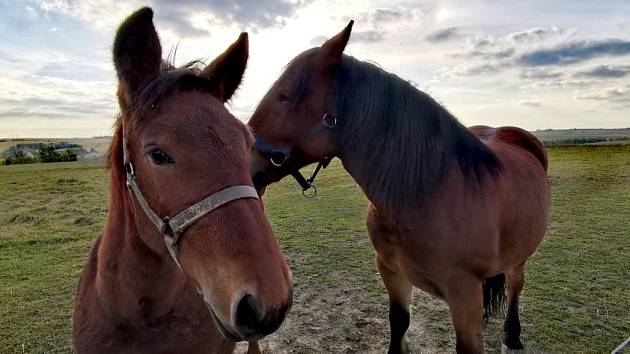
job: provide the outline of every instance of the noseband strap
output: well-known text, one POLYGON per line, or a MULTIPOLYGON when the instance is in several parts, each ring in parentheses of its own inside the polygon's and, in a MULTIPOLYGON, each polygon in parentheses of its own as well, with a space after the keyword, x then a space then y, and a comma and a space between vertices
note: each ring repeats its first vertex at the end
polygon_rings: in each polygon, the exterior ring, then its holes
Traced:
POLYGON ((154 212, 143 195, 137 182, 133 165, 127 154, 126 143, 123 132, 123 147, 124 161, 126 173, 126 183, 129 193, 133 195, 149 220, 155 225, 159 232, 163 235, 165 244, 171 256, 181 270, 177 255, 177 248, 182 235, 186 229, 200 219, 218 208, 235 200, 239 199, 248 198, 259 199, 256 189, 251 186, 245 185, 238 185, 229 187, 214 193, 189 207, 172 217, 161 217, 154 212))
MULTIPOLYGON (((325 130, 334 131, 337 129, 337 118, 331 114, 325 113, 319 122, 307 130, 296 139, 291 145, 280 147, 274 146, 268 143, 259 137, 255 138, 254 148, 262 155, 268 158, 273 168, 281 168, 289 158, 294 148, 302 142, 313 135, 325 130)), ((308 178, 303 177, 298 168, 293 167, 288 170, 291 175, 301 187, 303 195, 308 198, 316 197, 317 191, 314 185, 314 181, 317 175, 322 168, 326 168, 334 156, 328 156, 318 163, 308 178), (312 193, 307 193, 308 189, 312 189, 312 193)))

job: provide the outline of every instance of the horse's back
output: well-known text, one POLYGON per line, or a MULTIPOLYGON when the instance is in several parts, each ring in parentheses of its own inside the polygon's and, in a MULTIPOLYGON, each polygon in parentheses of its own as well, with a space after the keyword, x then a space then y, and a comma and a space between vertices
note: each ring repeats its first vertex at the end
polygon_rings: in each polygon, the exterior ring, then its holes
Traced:
POLYGON ((531 133, 521 128, 510 126, 506 126, 495 128, 487 126, 474 126, 469 128, 472 133, 492 148, 493 142, 500 142, 519 147, 534 155, 541 164, 546 172, 548 168, 548 159, 546 150, 543 144, 531 133))

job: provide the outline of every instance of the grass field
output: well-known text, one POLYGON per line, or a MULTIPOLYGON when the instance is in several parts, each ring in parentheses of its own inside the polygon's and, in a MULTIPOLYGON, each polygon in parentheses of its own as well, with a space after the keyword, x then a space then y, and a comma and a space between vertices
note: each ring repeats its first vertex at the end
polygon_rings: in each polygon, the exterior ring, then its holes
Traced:
MULTIPOLYGON (((607 353, 630 335, 630 145, 550 147, 550 178, 552 186, 552 209, 549 232, 528 265, 526 283, 521 304, 524 343, 530 352, 565 353, 607 353)), ((107 172, 96 163, 58 163, 0 167, 0 343, 0 353, 45 352, 70 352, 70 330, 75 285, 94 238, 102 227, 107 207, 107 172)), ((263 345, 272 352, 384 352, 388 341, 386 293, 373 266, 373 252, 365 231, 366 198, 336 160, 318 179, 319 199, 303 199, 294 182, 288 179, 270 188, 265 198, 268 215, 293 271, 296 289, 294 308, 279 332, 263 340, 263 345)), ((442 303, 418 292, 414 299, 409 340, 417 352, 453 352, 453 335, 447 309, 442 303)), ((486 350, 495 352, 500 348, 501 324, 497 318, 486 327, 486 350)))

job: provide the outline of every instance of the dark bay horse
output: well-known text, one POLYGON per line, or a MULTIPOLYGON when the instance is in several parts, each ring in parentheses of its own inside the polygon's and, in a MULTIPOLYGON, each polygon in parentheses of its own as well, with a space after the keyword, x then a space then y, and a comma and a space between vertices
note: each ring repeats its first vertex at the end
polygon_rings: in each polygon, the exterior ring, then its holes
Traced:
POLYGON ((373 65, 342 54, 351 34, 352 21, 343 31, 319 47, 308 50, 294 58, 260 103, 248 124, 257 138, 252 167, 255 184, 260 192, 268 185, 308 164, 338 157, 369 198, 367 228, 377 254, 376 263, 389 294, 391 337, 389 353, 407 352, 405 333, 410 321, 409 308, 413 285, 443 300, 448 304, 456 333, 457 353, 483 353, 483 318, 504 305, 504 287, 507 280, 507 309, 504 344, 511 349, 521 348, 518 300, 524 281, 524 264, 543 238, 546 230, 549 204, 546 151, 541 143, 527 131, 513 127, 492 128, 483 126, 466 129, 444 108, 404 80, 373 65))
POLYGON ((121 110, 110 151, 108 164, 111 170, 109 211, 104 229, 96 241, 80 279, 76 297, 73 330, 73 343, 77 353, 228 353, 233 351, 236 341, 250 340, 255 351, 258 339, 276 330, 283 320, 292 302, 291 275, 251 181, 250 160, 253 139, 246 126, 229 113, 224 106, 240 84, 248 56, 248 41, 245 33, 227 50, 203 69, 190 65, 177 69, 162 61, 160 43, 152 21, 152 9, 144 8, 131 15, 118 29, 113 48, 113 58, 119 82, 118 97, 121 110))

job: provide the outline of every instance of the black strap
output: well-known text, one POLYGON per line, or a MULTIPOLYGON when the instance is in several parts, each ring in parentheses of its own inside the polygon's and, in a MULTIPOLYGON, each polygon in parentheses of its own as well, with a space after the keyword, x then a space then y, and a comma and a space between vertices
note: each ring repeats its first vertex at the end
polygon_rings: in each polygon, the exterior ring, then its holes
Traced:
POLYGON ((278 167, 282 166, 287 159, 292 149, 288 147, 276 147, 269 144, 260 138, 256 137, 254 144, 254 148, 262 154, 262 155, 267 157, 274 166, 278 167))
POLYGON ((316 177, 319 172, 322 168, 324 169, 328 166, 332 159, 332 157, 325 157, 322 161, 318 162, 316 166, 308 178, 304 178, 300 172, 296 169, 291 172, 292 177, 296 180, 301 187, 303 192, 307 191, 308 189, 313 188, 313 184, 316 177))
MULTIPOLYGON (((256 137, 254 146, 257 151, 270 160, 271 164, 277 168, 284 167, 283 165, 288 159, 294 147, 298 145, 307 138, 324 130, 335 130, 337 126, 337 121, 336 117, 326 112, 320 122, 307 130, 296 139, 295 139, 291 145, 279 147, 269 144, 261 138, 256 137)), ((320 170, 327 167, 332 159, 332 157, 326 157, 318 163, 315 168, 308 178, 304 178, 297 168, 293 168, 287 169, 300 186, 304 195, 307 196, 306 191, 310 189, 314 189, 315 193, 308 196, 312 197, 317 194, 316 189, 313 184, 316 177, 320 170)))

